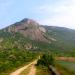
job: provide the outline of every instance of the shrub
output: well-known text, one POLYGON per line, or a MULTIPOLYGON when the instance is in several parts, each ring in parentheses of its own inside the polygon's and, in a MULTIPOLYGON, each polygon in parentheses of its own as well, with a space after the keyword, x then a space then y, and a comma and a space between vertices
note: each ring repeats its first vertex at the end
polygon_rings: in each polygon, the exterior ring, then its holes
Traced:
POLYGON ((37 61, 37 65, 41 65, 49 67, 47 66, 51 65, 54 65, 54 59, 52 55, 48 54, 43 54, 43 56, 37 61))

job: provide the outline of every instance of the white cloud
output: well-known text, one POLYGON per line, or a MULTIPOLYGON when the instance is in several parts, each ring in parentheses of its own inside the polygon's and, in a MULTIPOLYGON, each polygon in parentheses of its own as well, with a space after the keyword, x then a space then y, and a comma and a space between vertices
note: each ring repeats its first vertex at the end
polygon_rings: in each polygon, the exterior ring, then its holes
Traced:
POLYGON ((69 28, 75 28, 75 0, 60 0, 57 2, 53 4, 46 4, 46 5, 41 5, 41 6, 37 7, 37 10, 35 11, 43 16, 44 15, 45 18, 39 22, 43 23, 43 24, 48 24, 48 25, 58 25, 58 26, 62 26, 62 27, 65 26, 65 27, 69 27, 69 28), (43 15, 42 14, 43 14, 43 15))

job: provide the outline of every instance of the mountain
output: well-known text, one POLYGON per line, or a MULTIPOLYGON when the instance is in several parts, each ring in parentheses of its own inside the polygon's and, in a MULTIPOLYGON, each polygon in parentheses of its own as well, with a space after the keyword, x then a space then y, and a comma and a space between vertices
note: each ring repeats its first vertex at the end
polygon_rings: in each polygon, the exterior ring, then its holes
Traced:
POLYGON ((40 54, 42 55, 43 53, 47 53, 47 52, 52 54, 54 56, 60 56, 58 57, 66 56, 75 57, 75 30, 70 29, 62 27, 50 26, 45 25, 41 25, 35 21, 31 19, 26 18, 24 19, 19 22, 17 22, 5 28, 0 30, 0 75, 5 75, 16 69, 25 64, 28 62, 32 61, 33 59, 38 58, 36 57, 40 54))
POLYGON ((71 50, 71 51, 75 49, 75 45, 74 47, 75 41, 75 30, 70 29, 63 27, 49 26, 43 26, 46 30, 48 35, 49 35, 57 40, 58 41, 54 42, 55 45, 61 49, 59 50, 67 50, 67 51, 71 50))
POLYGON ((27 19, 23 19, 23 20, 12 25, 8 27, 6 28, 8 29, 4 29, 5 31, 8 30, 7 31, 12 33, 13 32, 18 32, 22 34, 24 36, 31 39, 31 40, 42 41, 46 42, 49 41, 45 38, 45 34, 46 32, 45 28, 41 27, 38 23, 33 20, 29 19, 25 18, 27 19))
POLYGON ((13 24, 1 30, 0 31, 0 47, 1 51, 2 49, 6 50, 5 49, 7 50, 13 48, 23 49, 32 50, 45 50, 56 51, 60 51, 58 52, 63 51, 75 51, 75 45, 74 47, 75 41, 75 30, 70 29, 62 27, 50 26, 45 25, 41 25, 35 21, 31 19, 26 18, 24 19, 19 22, 13 24))

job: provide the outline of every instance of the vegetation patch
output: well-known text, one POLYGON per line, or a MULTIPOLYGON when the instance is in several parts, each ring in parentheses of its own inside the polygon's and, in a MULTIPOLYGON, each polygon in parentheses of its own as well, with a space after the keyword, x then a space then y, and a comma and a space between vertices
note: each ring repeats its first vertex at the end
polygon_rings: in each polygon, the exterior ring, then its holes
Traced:
POLYGON ((7 75, 5 74, 9 73, 14 70, 21 67, 34 59, 35 59, 37 54, 36 53, 23 50, 13 49, 9 50, 5 51, 7 50, 4 51, 0 51, 0 75, 2 74, 7 75))
MULTIPOLYGON (((36 66, 39 67, 40 66, 39 70, 38 71, 39 74, 41 70, 42 71, 43 69, 43 71, 46 70, 46 73, 48 71, 47 75, 48 74, 53 74, 52 69, 51 71, 50 65, 54 66, 54 60, 53 56, 48 53, 47 54, 43 54, 37 62, 36 66)), ((41 75, 41 74, 40 73, 40 75, 41 75)), ((45 73, 45 75, 46 75, 46 74, 45 73)))
POLYGON ((36 69, 36 75, 51 75, 47 67, 43 66, 37 66, 36 69))
POLYGON ((62 75, 75 75, 75 63, 74 62, 62 61, 57 61, 56 66, 56 67, 60 73, 62 75))

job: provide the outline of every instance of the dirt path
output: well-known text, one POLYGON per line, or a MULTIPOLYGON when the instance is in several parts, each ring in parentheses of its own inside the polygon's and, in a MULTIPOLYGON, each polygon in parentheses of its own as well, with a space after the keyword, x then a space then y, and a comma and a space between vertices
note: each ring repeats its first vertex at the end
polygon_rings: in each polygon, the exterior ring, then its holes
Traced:
POLYGON ((31 69, 28 75, 35 75, 36 73, 36 71, 35 64, 32 64, 31 69))
POLYGON ((11 75, 18 75, 24 70, 31 65, 33 65, 29 75, 34 75, 35 75, 35 71, 34 64, 36 64, 37 60, 34 61, 27 65, 21 68, 10 74, 11 75), (31 71, 32 71, 32 72, 31 73, 31 71), (33 71, 33 74, 32 73, 33 71))
POLYGON ((75 62, 75 57, 57 57, 54 59, 59 60, 68 61, 75 62))

